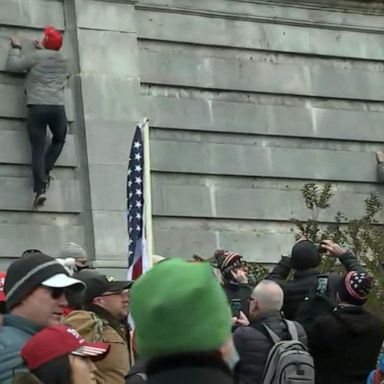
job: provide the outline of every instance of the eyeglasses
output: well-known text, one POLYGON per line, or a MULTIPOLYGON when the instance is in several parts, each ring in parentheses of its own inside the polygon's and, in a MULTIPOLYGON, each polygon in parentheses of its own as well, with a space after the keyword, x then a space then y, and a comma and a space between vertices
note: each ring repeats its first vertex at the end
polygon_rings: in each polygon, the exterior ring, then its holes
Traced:
POLYGON ((56 300, 60 298, 61 297, 66 293, 66 290, 63 288, 47 287, 45 286, 43 287, 49 291, 50 291, 51 297, 56 300))

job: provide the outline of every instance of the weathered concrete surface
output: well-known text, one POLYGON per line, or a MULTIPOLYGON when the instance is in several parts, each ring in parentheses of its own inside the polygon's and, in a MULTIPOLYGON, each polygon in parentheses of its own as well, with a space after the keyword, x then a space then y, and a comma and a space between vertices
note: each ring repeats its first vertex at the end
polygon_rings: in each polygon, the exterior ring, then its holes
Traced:
POLYGON ((384 19, 381 9, 372 17, 373 7, 360 2, 359 13, 341 11, 343 1, 329 2, 326 10, 310 2, 282 6, 277 1, 267 5, 261 2, 162 0, 145 0, 138 3, 137 25, 140 42, 141 82, 145 83, 143 103, 152 119, 153 128, 151 148, 155 244, 155 253, 189 258, 195 253, 210 256, 215 248, 226 248, 240 251, 249 259, 261 261, 276 261, 281 253, 288 252, 294 239, 291 218, 306 219, 309 215, 301 198, 300 187, 309 180, 331 182, 336 185, 332 208, 323 213, 319 220, 326 222, 333 221, 336 210, 342 210, 349 218, 361 216, 364 199, 373 191, 382 196, 383 188, 377 184, 375 151, 383 147, 383 95, 381 85, 384 55, 380 25, 384 19))
POLYGON ((74 35, 78 48, 77 52, 80 90, 79 98, 81 99, 84 136, 87 147, 85 159, 87 166, 87 183, 89 183, 89 208, 91 216, 89 224, 92 228, 93 239, 92 246, 96 260, 102 264, 104 259, 108 261, 102 266, 109 267, 111 262, 126 259, 127 243, 125 187, 129 147, 136 123, 142 117, 140 102, 140 91, 137 37, 134 21, 135 9, 131 2, 120 3, 114 2, 99 2, 84 0, 74 0, 75 12, 67 12, 75 26, 74 35), (113 207, 110 202, 116 202, 113 207))
POLYGON ((208 98, 181 98, 161 96, 150 96, 144 97, 144 105, 151 119, 151 126, 170 129, 193 131, 202 131, 236 133, 274 136, 303 137, 323 139, 331 139, 347 141, 352 140, 358 140, 364 142, 378 142, 383 132, 383 112, 355 109, 340 109, 316 105, 315 100, 309 100, 303 105, 280 105, 245 103, 240 100, 236 102, 217 100, 206 97, 208 98))
POLYGON ((89 0, 2 0, 0 16, 0 255, 0 269, 26 248, 39 248, 53 254, 67 241, 81 242, 102 269, 125 276, 127 241, 125 206, 125 185, 129 146, 136 122, 146 115, 151 119, 152 181, 155 253, 189 258, 195 253, 209 256, 217 247, 240 251, 250 260, 272 262, 288 251, 293 240, 292 217, 304 219, 309 215, 301 201, 300 188, 307 180, 335 183, 334 210, 326 210, 320 220, 332 222, 335 210, 342 210, 351 218, 361 215, 362 202, 372 191, 382 195, 383 188, 377 184, 374 152, 383 146, 384 91, 382 86, 384 50, 382 42, 383 8, 363 2, 328 1, 325 9, 311 0, 274 2, 211 0, 141 0, 137 1, 89 0), (66 97, 66 108, 70 123, 67 143, 55 169, 56 180, 50 191, 47 206, 37 213, 31 210, 31 180, 28 166, 30 153, 25 127, 26 109, 24 105, 23 78, 5 72, 9 36, 16 32, 23 38, 38 38, 45 24, 53 24, 65 32, 65 51, 69 58, 70 76, 66 97))
POLYGON ((83 216, 80 191, 80 180, 76 177, 80 165, 77 156, 77 133, 72 134, 73 124, 73 94, 71 88, 67 88, 66 101, 66 108, 71 127, 64 150, 54 171, 56 178, 49 191, 47 204, 39 210, 32 210, 32 181, 30 167, 30 148, 25 127, 26 110, 22 76, 5 73, 5 64, 9 49, 9 37, 15 33, 21 38, 25 49, 31 49, 31 42, 26 39, 41 38, 43 27, 51 23, 61 30, 65 29, 63 1, 29 0, 5 0, 1 2, 0 21, 0 176, 0 256, 5 260, 0 262, 0 268, 4 268, 11 259, 17 257, 26 249, 36 248, 57 256, 64 242, 75 241, 81 243, 85 241, 83 221, 79 218, 83 216))

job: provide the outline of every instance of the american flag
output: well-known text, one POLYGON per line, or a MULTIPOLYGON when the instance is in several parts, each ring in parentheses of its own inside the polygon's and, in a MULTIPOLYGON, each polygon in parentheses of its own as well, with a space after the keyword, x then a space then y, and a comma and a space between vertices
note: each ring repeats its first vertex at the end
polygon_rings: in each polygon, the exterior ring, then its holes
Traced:
POLYGON ((128 279, 136 279, 144 272, 144 262, 147 257, 146 252, 145 230, 144 223, 144 157, 143 140, 141 126, 137 125, 131 147, 130 156, 128 167, 127 186, 127 205, 128 227, 129 241, 128 264, 128 279))

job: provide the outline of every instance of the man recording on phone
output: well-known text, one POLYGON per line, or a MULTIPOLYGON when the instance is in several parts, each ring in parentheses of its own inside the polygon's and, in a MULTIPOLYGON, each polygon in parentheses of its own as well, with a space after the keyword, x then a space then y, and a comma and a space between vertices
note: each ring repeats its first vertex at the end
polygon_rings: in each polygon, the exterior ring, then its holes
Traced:
POLYGON ((284 298, 283 311, 287 319, 300 321, 308 333, 315 318, 324 311, 327 312, 336 305, 336 300, 335 286, 340 278, 334 274, 321 274, 318 268, 321 261, 321 255, 324 254, 330 257, 338 258, 347 271, 365 272, 364 268, 353 254, 343 249, 342 247, 330 240, 323 240, 319 246, 306 238, 302 238, 293 246, 290 257, 283 256, 282 258, 269 275, 269 279, 278 282, 284 292, 284 298), (319 299, 324 305, 315 304, 313 299, 319 299), (291 270, 293 270, 293 277, 288 280, 291 270))
MULTIPOLYGON (((238 370, 239 378, 239 383, 244 384, 261 383, 268 355, 274 343, 266 331, 265 325, 282 340, 290 340, 290 334, 281 312, 284 296, 282 289, 276 282, 269 280, 262 280, 254 289, 248 300, 249 304, 249 323, 242 322, 242 326, 238 327, 235 331, 233 336, 235 345, 240 357, 241 363, 238 370)), ((299 341, 307 346, 307 340, 305 332, 302 326, 295 322, 292 323, 296 329, 299 341)))
POLYGON ((248 314, 248 298, 252 291, 251 287, 248 284, 248 280, 247 275, 243 267, 242 257, 239 253, 222 250, 217 250, 214 256, 217 261, 217 266, 221 273, 222 277, 221 283, 226 295, 232 311, 232 316, 238 318, 241 312, 247 316, 248 314))

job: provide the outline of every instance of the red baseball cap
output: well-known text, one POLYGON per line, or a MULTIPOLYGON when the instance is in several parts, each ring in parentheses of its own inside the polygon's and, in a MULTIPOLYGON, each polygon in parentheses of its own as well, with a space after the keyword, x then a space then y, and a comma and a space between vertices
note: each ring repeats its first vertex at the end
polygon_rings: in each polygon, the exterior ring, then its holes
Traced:
POLYGON ((32 370, 58 357, 70 354, 89 357, 96 357, 105 354, 109 349, 110 345, 106 343, 95 343, 87 342, 83 339, 81 337, 76 330, 60 324, 59 326, 47 327, 30 338, 21 351, 20 355, 25 361, 29 369, 32 370))
POLYGON ((0 272, 0 302, 5 302, 6 300, 4 290, 4 283, 6 275, 6 273, 4 272, 0 272))
POLYGON ((42 45, 47 49, 55 50, 59 50, 61 47, 63 43, 63 37, 61 33, 53 27, 51 26, 46 26, 44 30, 44 38, 42 42, 42 45))

